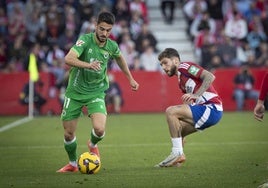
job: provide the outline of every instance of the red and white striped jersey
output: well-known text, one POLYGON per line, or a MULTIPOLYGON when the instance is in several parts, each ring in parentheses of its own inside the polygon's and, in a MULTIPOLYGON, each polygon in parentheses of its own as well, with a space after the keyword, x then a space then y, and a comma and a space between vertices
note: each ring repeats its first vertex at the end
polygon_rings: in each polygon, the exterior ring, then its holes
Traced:
MULTIPOLYGON (((195 93, 199 88, 202 84, 202 80, 200 77, 201 73, 205 69, 200 66, 192 62, 181 62, 178 68, 178 75, 179 87, 183 93, 195 93)), ((195 102, 195 104, 210 105, 215 106, 218 110, 222 110, 222 101, 212 84, 203 94, 203 95, 198 98, 195 102)))

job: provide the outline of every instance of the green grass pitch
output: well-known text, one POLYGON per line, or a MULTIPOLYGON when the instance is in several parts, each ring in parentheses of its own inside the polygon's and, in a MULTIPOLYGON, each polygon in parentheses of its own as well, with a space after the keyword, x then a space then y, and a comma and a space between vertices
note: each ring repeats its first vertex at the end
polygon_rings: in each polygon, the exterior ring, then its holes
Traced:
MULTIPOLYGON (((198 187, 205 188, 256 188, 268 180, 268 114, 266 114, 264 122, 260 123, 255 120, 252 112, 225 112, 223 118, 219 124, 202 132, 195 133, 186 138, 186 144, 184 149, 187 159, 181 168, 154 168, 153 166, 162 160, 170 153, 171 147, 170 139, 164 113, 150 114, 124 114, 108 116, 106 135, 103 141, 99 144, 102 166, 98 174, 92 175, 86 175, 79 172, 62 174, 55 171, 67 163, 67 156, 63 147, 63 130, 59 117, 38 117, 27 123, 0 133, 0 188, 15 188, 62 187, 66 188, 70 187, 119 188, 168 188, 172 187, 187 188, 194 188, 198 187)), ((82 117, 79 121, 77 132, 78 146, 78 154, 87 151, 86 142, 90 135, 91 123, 87 117, 82 117)), ((0 117, 0 127, 16 120, 21 117, 0 117)))

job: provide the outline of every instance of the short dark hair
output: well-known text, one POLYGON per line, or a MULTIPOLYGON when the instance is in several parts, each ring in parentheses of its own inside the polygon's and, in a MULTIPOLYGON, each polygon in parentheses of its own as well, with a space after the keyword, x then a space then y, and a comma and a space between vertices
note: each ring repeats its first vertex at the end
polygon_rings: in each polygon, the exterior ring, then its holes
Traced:
POLYGON ((112 13, 104 11, 102 12, 100 12, 97 19, 97 24, 101 24, 99 23, 104 22, 108 24, 114 25, 115 21, 115 17, 112 13))
POLYGON ((173 48, 166 48, 165 50, 161 52, 158 56, 158 60, 160 61, 164 58, 168 58, 177 57, 180 61, 180 56, 177 50, 173 48))

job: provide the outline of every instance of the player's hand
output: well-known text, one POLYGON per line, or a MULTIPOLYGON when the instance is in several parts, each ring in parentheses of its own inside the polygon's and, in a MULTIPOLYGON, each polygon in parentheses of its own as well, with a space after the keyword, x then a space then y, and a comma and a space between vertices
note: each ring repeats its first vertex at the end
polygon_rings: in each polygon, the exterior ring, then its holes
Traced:
POLYGON ((195 102, 197 98, 198 100, 199 96, 189 93, 187 93, 183 95, 182 96, 181 98, 184 104, 191 104, 195 102))
POLYGON ((95 70, 96 71, 100 71, 101 70, 101 66, 100 62, 96 61, 89 63, 89 68, 95 70))
POLYGON ((131 88, 133 91, 137 91, 139 87, 139 85, 134 79, 130 81, 131 88))
POLYGON ((261 121, 263 120, 264 116, 265 108, 263 104, 257 103, 254 109, 254 116, 256 120, 261 121))

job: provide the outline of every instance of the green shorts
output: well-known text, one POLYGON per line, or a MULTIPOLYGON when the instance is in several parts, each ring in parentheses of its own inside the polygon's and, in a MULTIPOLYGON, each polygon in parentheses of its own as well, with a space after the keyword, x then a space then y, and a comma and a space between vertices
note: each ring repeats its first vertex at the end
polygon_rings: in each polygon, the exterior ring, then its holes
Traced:
POLYGON ((82 108, 85 106, 86 107, 88 112, 88 116, 89 116, 94 113, 102 113, 106 115, 107 115, 107 112, 105 102, 105 93, 102 93, 97 95, 91 96, 89 96, 88 99, 79 100, 70 98, 67 96, 65 96, 65 98, 61 115, 61 119, 64 120, 71 120, 76 119, 80 117, 82 112, 82 108))

